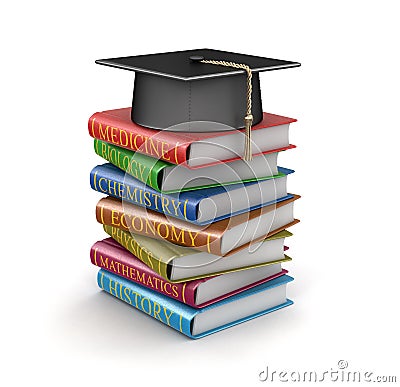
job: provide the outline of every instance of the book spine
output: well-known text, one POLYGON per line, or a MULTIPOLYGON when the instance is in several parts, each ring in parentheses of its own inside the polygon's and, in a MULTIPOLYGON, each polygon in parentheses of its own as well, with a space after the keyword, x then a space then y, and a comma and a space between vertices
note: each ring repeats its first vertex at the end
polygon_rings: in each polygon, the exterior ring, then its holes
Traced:
POLYGON ((100 288, 123 301, 174 329, 190 337, 191 337, 190 323, 191 319, 186 315, 179 313, 183 307, 183 303, 180 309, 177 301, 172 300, 166 301, 165 296, 156 293, 139 285, 101 269, 98 274, 97 281, 100 288))
POLYGON ((96 209, 96 218, 99 223, 115 227, 122 230, 131 232, 135 234, 143 235, 157 239, 166 240, 175 244, 201 250, 216 255, 222 255, 221 250, 221 234, 214 231, 208 232, 207 227, 203 228, 189 223, 184 224, 182 220, 177 220, 169 219, 162 214, 133 205, 123 206, 120 200, 109 197, 99 200, 96 209))
POLYGON ((181 144, 170 139, 167 134, 160 134, 156 130, 152 136, 147 131, 142 129, 140 126, 132 124, 128 126, 125 122, 113 116, 99 112, 91 116, 88 123, 89 134, 94 138, 113 144, 117 146, 139 152, 155 158, 160 159, 175 164, 186 164, 187 160, 187 148, 189 144, 185 143, 181 144))
POLYGON ((168 267, 167 263, 162 261, 156 257, 150 252, 142 248, 130 234, 118 228, 103 224, 103 227, 105 232, 126 249, 162 277, 169 280, 168 271, 168 267))
POLYGON ((198 211, 198 202, 186 200, 179 200, 179 195, 175 195, 161 194, 135 179, 131 178, 126 178, 124 173, 116 168, 108 168, 107 165, 94 167, 90 174, 90 182, 91 188, 99 192, 104 193, 116 198, 127 201, 136 205, 156 211, 173 217, 191 222, 196 222, 198 211))
POLYGON ((159 191, 160 189, 158 182, 158 178, 160 171, 150 167, 144 163, 140 162, 136 153, 126 149, 95 139, 94 140, 94 147, 95 153, 130 175, 151 187, 159 191))
POLYGON ((102 241, 94 243, 90 251, 90 256, 92 264, 134 282, 172 298, 189 305, 194 306, 194 292, 190 293, 191 286, 187 286, 186 282, 180 283, 171 283, 151 269, 142 262, 127 251, 117 247, 113 246, 102 241))

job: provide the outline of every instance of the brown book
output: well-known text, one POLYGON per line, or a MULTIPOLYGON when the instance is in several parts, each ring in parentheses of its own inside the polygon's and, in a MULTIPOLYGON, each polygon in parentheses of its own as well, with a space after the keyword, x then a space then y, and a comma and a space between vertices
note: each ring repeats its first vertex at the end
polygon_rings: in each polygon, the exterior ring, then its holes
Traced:
POLYGON ((295 194, 294 197, 283 201, 226 219, 204 226, 200 226, 179 219, 168 217, 164 214, 131 204, 112 197, 107 197, 100 200, 96 207, 96 217, 98 222, 137 234, 143 235, 153 238, 166 240, 175 244, 202 250, 215 255, 222 256, 232 253, 245 247, 251 243, 263 240, 299 222, 293 215, 293 202, 301 197, 295 194))

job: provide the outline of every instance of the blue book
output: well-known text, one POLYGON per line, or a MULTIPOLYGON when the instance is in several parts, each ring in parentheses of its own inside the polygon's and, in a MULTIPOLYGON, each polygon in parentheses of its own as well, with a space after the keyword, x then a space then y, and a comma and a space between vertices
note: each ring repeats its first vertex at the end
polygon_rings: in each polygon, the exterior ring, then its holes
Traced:
POLYGON ((286 299, 286 284, 294 279, 287 275, 282 276, 200 309, 196 309, 166 296, 111 273, 102 269, 98 273, 98 285, 105 291, 180 332, 193 339, 197 339, 285 307, 291 305, 293 301, 286 299))
POLYGON ((279 175, 271 179, 234 184, 166 194, 160 193, 149 186, 129 175, 114 165, 108 163, 94 167, 90 174, 90 184, 93 189, 100 192, 149 209, 199 225, 205 225, 268 205, 294 197, 287 193, 287 175, 295 171, 279 167, 279 175))

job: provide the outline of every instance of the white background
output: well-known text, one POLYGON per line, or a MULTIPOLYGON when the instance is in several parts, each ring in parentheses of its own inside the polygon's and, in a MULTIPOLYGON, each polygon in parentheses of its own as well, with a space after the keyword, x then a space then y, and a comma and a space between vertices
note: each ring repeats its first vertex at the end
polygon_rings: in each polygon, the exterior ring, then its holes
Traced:
POLYGON ((1 348, 2 386, 96 385, 101 386, 174 385, 262 385, 257 376, 268 365, 271 370, 331 370, 341 358, 349 362, 349 368, 400 377, 398 364, 399 332, 399 206, 398 201, 399 139, 399 7, 397 1, 200 1, 196 2, 150 1, 10 2, 1 4, 1 208, 1 348), (296 214, 303 222, 293 228, 295 236, 290 239, 290 253, 294 260, 286 266, 295 278, 288 290, 295 306, 194 342, 98 290, 96 283, 96 270, 89 262, 89 246, 105 236, 95 220, 94 207, 100 196, 89 188, 89 169, 102 162, 92 151, 92 141, 87 132, 87 120, 93 112, 130 105, 134 73, 94 65, 94 59, 205 47, 302 62, 300 68, 261 74, 264 110, 297 118, 299 122, 291 126, 291 141, 299 147, 281 156, 280 165, 297 170, 290 178, 290 191, 303 195, 296 207, 296 214))

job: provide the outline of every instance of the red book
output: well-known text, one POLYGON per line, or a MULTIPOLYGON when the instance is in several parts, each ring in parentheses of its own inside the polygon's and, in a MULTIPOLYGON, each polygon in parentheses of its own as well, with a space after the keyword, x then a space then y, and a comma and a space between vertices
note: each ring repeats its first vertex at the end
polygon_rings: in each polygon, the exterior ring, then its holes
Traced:
POLYGON ((209 305, 245 290, 266 282, 283 275, 288 272, 281 269, 280 264, 273 264, 246 270, 184 282, 177 283, 173 283, 163 278, 111 238, 96 242, 91 248, 90 255, 92 263, 97 266, 141 285, 196 308, 200 308, 209 305), (208 289, 204 289, 205 284, 208 289), (246 278, 242 278, 244 274, 246 278))
MULTIPOLYGON (((175 164, 181 164, 190 168, 205 166, 240 159, 244 148, 244 130, 235 130, 196 132, 184 132, 149 129, 138 125, 131 121, 131 108, 123 108, 94 113, 91 117, 88 124, 89 134, 93 137, 112 144, 148 155, 148 156, 175 164)), ((296 121, 295 119, 267 113, 263 113, 263 120, 252 128, 253 156, 295 148, 289 142, 288 134, 289 124, 296 121)), ((193 126, 201 124, 193 123, 193 126)))

